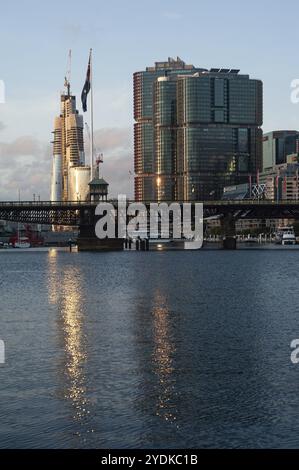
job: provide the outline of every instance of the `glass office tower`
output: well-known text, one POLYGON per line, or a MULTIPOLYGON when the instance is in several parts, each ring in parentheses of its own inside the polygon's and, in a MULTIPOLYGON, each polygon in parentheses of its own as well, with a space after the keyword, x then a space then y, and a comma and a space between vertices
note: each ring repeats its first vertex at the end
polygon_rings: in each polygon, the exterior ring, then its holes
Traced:
MULTIPOLYGON (((160 129, 161 139, 165 134, 165 141, 171 138, 169 133, 166 129, 170 130, 170 117, 167 124, 160 122, 161 117, 164 111, 162 110, 163 106, 175 108, 176 104, 176 99, 174 95, 169 96, 167 91, 164 96, 163 86, 157 86, 157 82, 160 77, 170 77, 179 75, 192 74, 206 70, 201 68, 196 68, 192 65, 188 65, 178 57, 176 59, 170 58, 165 62, 156 62, 153 67, 147 67, 145 71, 138 72, 134 73, 134 117, 135 121, 134 130, 134 156, 135 178, 135 199, 139 201, 154 200, 157 196, 158 187, 160 182, 159 176, 159 168, 161 164, 156 156, 155 147, 163 160, 165 147, 164 142, 160 142, 154 128, 154 112, 156 112, 157 125, 160 129), (168 103, 171 98, 171 104, 168 103)), ((174 168, 172 169, 168 176, 172 181, 174 176, 172 172, 174 168)))
POLYGON ((240 75, 239 70, 231 69, 196 69, 192 66, 185 66, 189 69, 173 70, 159 69, 135 74, 135 135, 135 196, 137 200, 199 200, 216 199, 222 197, 223 187, 248 182, 249 175, 254 176, 262 167, 262 138, 263 102, 262 81, 250 79, 248 75, 240 75), (147 109, 148 118, 138 118, 142 112, 146 114, 147 109), (143 84, 136 84, 143 77, 143 84))

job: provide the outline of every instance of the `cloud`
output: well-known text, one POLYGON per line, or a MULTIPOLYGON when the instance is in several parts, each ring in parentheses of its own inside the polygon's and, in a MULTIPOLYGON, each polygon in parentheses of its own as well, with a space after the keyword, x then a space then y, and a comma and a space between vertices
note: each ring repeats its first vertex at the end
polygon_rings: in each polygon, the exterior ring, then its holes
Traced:
POLYGON ((0 154, 1 160, 0 164, 4 162, 12 159, 14 160, 19 157, 28 156, 36 156, 40 154, 41 150, 41 145, 39 141, 30 136, 23 136, 18 138, 10 143, 0 143, 0 154))
POLYGON ((40 195, 41 199, 49 199, 51 163, 51 145, 43 143, 31 136, 23 136, 11 142, 0 142, 0 200, 15 200, 18 196, 18 190, 20 189, 22 199, 32 200, 33 194, 40 195))
POLYGON ((94 136, 95 146, 104 152, 109 152, 107 153, 113 154, 126 151, 131 150, 132 143, 131 132, 130 128, 106 128, 95 131, 94 136))
POLYGON ((1 105, 1 119, 5 126, 5 141, 11 141, 21 136, 33 135, 40 140, 50 140, 53 128, 54 116, 59 115, 59 94, 55 93, 43 96, 39 93, 28 95, 25 94, 22 98, 14 99, 7 99, 6 105, 1 105))
MULTIPOLYGON (((51 175, 52 153, 51 143, 46 143, 32 136, 26 135, 9 142, 0 142, 0 200, 16 200, 18 196, 18 189, 20 189, 22 200, 32 200, 33 194, 40 195, 41 199, 49 200, 51 175)), ((104 162, 101 166, 101 174, 109 184, 109 196, 114 197, 121 193, 131 198, 133 194, 133 154, 132 133, 129 128, 106 128, 95 131, 95 147, 98 153, 104 153, 104 162)), ((86 143, 86 163, 89 164, 89 154, 88 143, 86 143)))
MULTIPOLYGON (((113 87, 102 87, 100 82, 95 82, 94 104, 95 102, 94 111, 94 120, 98 128, 124 128, 128 126, 128 122, 132 122, 133 118, 133 105, 131 89, 132 85, 130 81, 124 83, 116 89, 113 87)), ((96 75, 97 80, 98 75, 96 75)))
POLYGON ((103 128, 105 129, 98 130, 94 133, 95 147, 99 152, 104 154, 104 162, 101 167, 102 174, 109 184, 109 194, 112 198, 120 194, 125 194, 129 197, 133 197, 133 176, 134 166, 132 132, 131 128, 103 128))
POLYGON ((4 123, 0 121, 0 131, 4 130, 5 128, 5 127, 4 123))

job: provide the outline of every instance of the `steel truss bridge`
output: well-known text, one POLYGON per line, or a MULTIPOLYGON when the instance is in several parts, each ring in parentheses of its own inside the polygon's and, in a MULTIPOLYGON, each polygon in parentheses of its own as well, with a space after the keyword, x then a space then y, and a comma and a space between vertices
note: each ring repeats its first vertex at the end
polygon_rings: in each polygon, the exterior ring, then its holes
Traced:
MULTIPOLYGON (((94 224, 95 212, 95 208, 99 202, 76 202, 24 201, 18 202, 4 201, 0 203, 0 220, 26 223, 69 226, 88 226, 94 224)), ((240 201, 233 200, 229 201, 207 201, 203 203, 204 214, 204 218, 219 216, 224 217, 229 216, 232 220, 249 219, 295 219, 299 220, 299 201, 281 201, 277 202, 265 200, 244 200, 240 201)), ((111 200, 106 202, 110 202, 116 209, 118 200, 111 200)), ((144 203, 148 208, 150 203, 144 203)), ((135 201, 127 201, 128 204, 135 201)), ((195 204, 196 200, 191 203, 195 204)))

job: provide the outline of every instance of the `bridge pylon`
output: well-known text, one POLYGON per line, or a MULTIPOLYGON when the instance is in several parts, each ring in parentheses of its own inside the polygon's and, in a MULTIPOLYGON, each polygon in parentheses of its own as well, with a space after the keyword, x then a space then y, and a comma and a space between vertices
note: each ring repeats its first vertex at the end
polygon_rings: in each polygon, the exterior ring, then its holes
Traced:
MULTIPOLYGON (((80 212, 79 232, 77 242, 78 247, 78 251, 96 251, 100 252, 107 251, 119 251, 124 249, 124 240, 120 238, 110 238, 101 239, 96 236, 95 229, 96 223, 100 216, 95 216, 95 205, 87 210, 83 208, 80 212)), ((117 221, 116 226, 117 228, 117 221)))
POLYGON ((230 250, 235 250, 237 246, 236 233, 236 229, 235 220, 232 213, 230 212, 224 214, 221 220, 222 229, 223 235, 223 249, 230 250))

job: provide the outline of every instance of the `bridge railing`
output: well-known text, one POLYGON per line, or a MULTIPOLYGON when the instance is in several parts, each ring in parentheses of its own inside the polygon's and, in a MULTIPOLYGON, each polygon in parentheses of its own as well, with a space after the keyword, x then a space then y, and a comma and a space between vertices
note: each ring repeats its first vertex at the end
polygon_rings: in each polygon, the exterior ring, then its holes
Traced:
MULTIPOLYGON (((212 201, 212 200, 201 202, 203 201, 163 201, 168 204, 175 202, 180 204, 187 203, 202 203, 207 206, 227 206, 242 205, 246 206, 265 205, 275 205, 279 206, 284 205, 299 205, 299 200, 264 200, 218 200, 212 201)), ((0 201, 0 207, 4 207, 8 206, 15 207, 51 207, 55 208, 60 207, 62 208, 67 207, 80 208, 86 206, 86 207, 99 205, 99 201, 0 201)), ((100 202, 107 202, 116 205, 118 201, 117 199, 112 199, 100 202)), ((155 201, 144 201, 142 202, 147 205, 155 201)), ((140 202, 127 199, 127 203, 140 202)), ((156 201, 158 203, 161 203, 161 201, 156 201)))
POLYGON ((225 206, 242 205, 246 206, 251 205, 255 206, 256 205, 275 205, 279 206, 284 205, 298 205, 299 207, 299 200, 278 200, 280 201, 274 200, 221 200, 217 201, 206 201, 202 203, 205 205, 212 205, 225 206))
POLYGON ((49 207, 50 206, 57 207, 74 206, 74 207, 78 206, 82 206, 86 205, 87 206, 92 205, 97 203, 90 202, 66 201, 61 202, 61 201, 54 202, 52 201, 0 201, 0 206, 17 206, 15 207, 24 206, 35 206, 39 207, 41 206, 45 206, 49 207))

